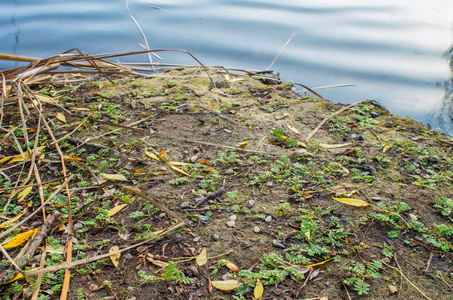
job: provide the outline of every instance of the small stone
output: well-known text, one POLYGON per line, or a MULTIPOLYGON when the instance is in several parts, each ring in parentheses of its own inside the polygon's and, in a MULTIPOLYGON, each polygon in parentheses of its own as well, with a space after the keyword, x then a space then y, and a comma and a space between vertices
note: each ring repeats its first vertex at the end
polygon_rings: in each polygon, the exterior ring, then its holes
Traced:
POLYGON ((197 238, 196 236, 193 240, 193 242, 199 242, 201 238, 199 235, 197 238))
POLYGON ((225 282, 227 280, 231 280, 235 278, 228 272, 229 273, 224 274, 222 277, 222 278, 225 282))
POLYGON ((419 242, 423 242, 425 240, 422 238, 423 237, 418 236, 414 237, 415 240, 419 242))
POLYGON ((190 207, 190 202, 184 202, 180 204, 180 208, 185 209, 190 207))
POLYGON ((182 242, 184 238, 182 234, 180 233, 176 233, 175 236, 175 241, 178 243, 182 242))
POLYGON ((231 134, 232 132, 232 131, 227 129, 223 129, 226 133, 231 134))
POLYGON ((252 200, 248 200, 246 203, 246 207, 248 208, 252 208, 255 204, 256 203, 255 200, 251 199, 252 200))
POLYGON ((208 222, 208 218, 205 216, 201 215, 200 217, 199 215, 200 222, 206 224, 208 222))
POLYGON ((194 154, 195 153, 201 152, 200 151, 200 149, 195 147, 193 149, 194 154))
POLYGON ((229 221, 225 223, 227 224, 226 225, 229 227, 234 227, 235 225, 235 221, 229 221))
POLYGON ((391 293, 394 294, 398 292, 398 288, 396 286, 392 285, 388 285, 388 288, 391 293))
POLYGON ((275 184, 271 181, 269 181, 268 183, 267 181, 267 186, 271 187, 275 184))
POLYGON ((232 215, 228 218, 232 221, 234 221, 238 218, 237 217, 236 215, 232 215))
POLYGON ((305 149, 299 149, 301 150, 297 150, 293 152, 290 156, 290 158, 295 159, 299 157, 300 157, 306 153, 307 153, 307 150, 305 149))
POLYGON ((128 252, 122 256, 124 259, 128 260, 133 258, 134 256, 130 253, 128 252))
POLYGON ((253 230, 255 233, 259 233, 260 231, 260 230, 259 226, 254 226, 253 230))
POLYGON ((235 173, 234 170, 230 169, 229 169, 225 171, 226 176, 227 175, 231 175, 235 173))
POLYGON ((272 245, 275 247, 283 249, 287 248, 284 246, 286 245, 284 245, 277 240, 273 240, 272 245))
POLYGON ((79 223, 74 224, 73 227, 74 230, 82 229, 84 227, 83 223, 77 222, 79 223))
POLYGON ((272 216, 267 216, 265 219, 265 221, 269 223, 270 222, 272 221, 272 216))
POLYGON ((411 213, 410 212, 409 216, 412 221, 417 221, 418 219, 419 218, 415 215, 411 213))
POLYGON ((166 215, 166 213, 161 213, 161 215, 160 213, 158 217, 160 218, 164 218, 166 215))
POLYGON ((370 114, 372 118, 376 118, 379 117, 380 114, 375 112, 370 112, 370 114))
POLYGON ((381 198, 379 197, 371 197, 371 200, 376 201, 381 201, 381 198))
POLYGON ((211 238, 213 241, 218 241, 219 239, 219 235, 215 234, 213 234, 212 233, 211 238))

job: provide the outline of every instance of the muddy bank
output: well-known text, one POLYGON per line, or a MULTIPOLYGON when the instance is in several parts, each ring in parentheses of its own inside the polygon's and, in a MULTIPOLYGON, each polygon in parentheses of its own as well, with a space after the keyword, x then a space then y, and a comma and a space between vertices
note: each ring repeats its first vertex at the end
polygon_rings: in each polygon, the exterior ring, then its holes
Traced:
MULTIPOLYGON (((171 70, 146 77, 113 75, 108 81, 101 75, 54 75, 51 82, 32 86, 25 103, 29 105, 27 126, 31 142, 34 138, 42 148, 35 162, 43 185, 42 198, 46 200, 60 183, 63 170, 53 138, 57 140, 65 161, 66 175, 74 174, 70 183, 71 217, 69 211, 67 194, 60 194, 46 206, 47 212, 59 211, 63 214, 53 225, 47 239, 48 253, 43 267, 57 266, 65 263, 68 244, 67 227, 72 219, 73 261, 105 254, 116 245, 121 251, 117 268, 109 257, 73 266, 69 297, 75 299, 250 299, 255 296, 264 299, 362 299, 451 299, 453 295, 452 251, 453 209, 451 186, 453 178, 452 140, 411 119, 392 115, 376 102, 364 101, 345 109, 345 105, 328 102, 308 92, 304 95, 296 93, 293 85, 264 74, 236 73, 217 68, 187 68, 171 70), (40 100, 42 114, 49 122, 49 130, 45 130, 32 103, 40 100), (168 234, 152 238, 181 222, 185 224, 168 234)), ((12 136, 5 136, 0 152, 3 190, 2 207, 11 202, 2 215, 11 219, 24 209, 30 212, 40 205, 39 189, 35 184, 22 198, 17 194, 25 188, 8 188, 25 176, 21 168, 30 166, 30 158, 7 165, 19 153, 12 136)), ((51 299, 58 299, 65 271, 44 274, 40 294, 51 299)), ((34 275, 29 281, 22 279, 2 286, 3 298, 21 297, 36 286, 34 275)), ((16 105, 5 105, 3 124, 19 127, 20 119, 16 105)), ((22 231, 40 227, 44 218, 39 213, 21 226, 22 231)), ((22 249, 22 245, 8 250, 12 258, 22 249)), ((39 266, 38 256, 23 268, 39 266)), ((34 255, 44 252, 40 247, 34 255)), ((20 143, 25 139, 17 134, 20 143)), ((19 233, 18 227, 10 236, 19 233)))

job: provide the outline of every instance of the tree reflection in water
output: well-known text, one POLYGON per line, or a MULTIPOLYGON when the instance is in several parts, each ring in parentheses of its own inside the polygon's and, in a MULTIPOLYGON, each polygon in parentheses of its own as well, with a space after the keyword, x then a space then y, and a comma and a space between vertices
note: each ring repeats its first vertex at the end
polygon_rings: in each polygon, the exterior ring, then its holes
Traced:
POLYGON ((445 57, 447 61, 449 61, 450 68, 451 74, 451 78, 444 83, 441 84, 445 86, 445 94, 441 110, 435 118, 438 126, 442 131, 448 135, 453 136, 453 44, 445 53, 445 57))

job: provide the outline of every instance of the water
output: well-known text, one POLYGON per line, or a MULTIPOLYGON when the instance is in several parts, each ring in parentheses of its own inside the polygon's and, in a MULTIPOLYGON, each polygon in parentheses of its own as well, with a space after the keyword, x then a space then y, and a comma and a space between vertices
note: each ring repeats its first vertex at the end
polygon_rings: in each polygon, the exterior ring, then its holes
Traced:
MULTIPOLYGON (((147 38, 151 49, 166 48, 187 50, 207 65, 221 65, 226 67, 259 70, 267 69, 288 40, 293 36, 271 68, 280 73, 283 80, 290 80, 314 87, 342 84, 356 84, 351 86, 318 90, 324 97, 335 102, 350 103, 364 99, 378 100, 393 113, 409 116, 453 134, 451 65, 446 51, 453 45, 453 0, 378 0, 356 1, 347 0, 261 1, 234 1, 130 0, 129 7, 147 38)), ((65 1, 37 0, 2 0, 0 4, 0 52, 27 56, 46 57, 74 48, 93 54, 110 52, 142 50, 143 38, 126 9, 126 1, 99 0, 95 1, 69 0, 65 1)), ((164 63, 196 64, 189 57, 179 53, 160 53, 164 63)), ((0 60, 0 68, 12 67, 11 63, 0 60)), ((146 56, 121 60, 146 61, 146 56)))

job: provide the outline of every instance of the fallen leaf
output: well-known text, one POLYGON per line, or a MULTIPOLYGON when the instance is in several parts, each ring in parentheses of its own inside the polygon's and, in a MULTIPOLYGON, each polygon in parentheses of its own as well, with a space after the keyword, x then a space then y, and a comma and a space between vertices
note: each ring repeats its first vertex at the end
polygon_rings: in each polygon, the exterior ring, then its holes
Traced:
POLYGON ((215 165, 215 163, 205 160, 201 160, 200 163, 208 164, 213 165, 215 165))
MULTIPOLYGON (((118 269, 119 260, 121 253, 117 253, 117 254, 110 255, 110 258, 116 269, 117 267, 118 269)), ((113 246, 109 249, 109 253, 115 252, 119 250, 119 247, 117 246, 113 246)))
POLYGON ((34 95, 39 101, 47 103, 53 103, 55 102, 52 97, 45 95, 37 93, 34 93, 34 95))
POLYGON ((262 297, 264 290, 263 284, 261 283, 260 279, 257 279, 256 285, 254 291, 254 299, 260 299, 262 297))
POLYGON ((191 175, 186 172, 182 170, 171 165, 170 164, 171 169, 176 173, 184 175, 190 177, 190 176, 191 175))
POLYGON ((217 170, 213 168, 209 168, 202 171, 206 172, 217 172, 217 170))
POLYGON ((116 206, 108 211, 108 217, 110 217, 118 213, 128 205, 129 204, 123 204, 116 206))
POLYGON ((168 164, 175 166, 192 166, 193 164, 181 162, 175 162, 169 161, 168 164))
POLYGON ((370 204, 364 201, 359 199, 345 198, 339 198, 331 197, 335 200, 348 205, 358 207, 362 207, 369 206, 370 204))
POLYGON ((164 268, 168 266, 169 266, 169 264, 165 262, 158 260, 154 260, 153 255, 151 253, 147 253, 146 259, 151 263, 160 268, 164 268))
POLYGON ((392 294, 394 294, 398 292, 398 288, 396 286, 392 285, 388 285, 388 288, 392 294))
POLYGON ((226 81, 230 81, 231 78, 229 74, 225 74, 224 77, 226 81))
POLYGON ((307 241, 308 239, 309 241, 311 236, 310 231, 308 231, 303 234, 307 237, 307 241))
POLYGON ((18 220, 19 220, 21 216, 25 214, 26 210, 25 208, 23 211, 13 218, 0 224, 0 229, 6 228, 12 225, 18 220))
POLYGON ((82 161, 84 159, 71 155, 63 155, 63 158, 66 160, 78 161, 82 161))
POLYGON ((165 158, 167 157, 166 151, 161 151, 159 154, 160 157, 165 158))
POLYGON ((19 191, 17 202, 18 200, 18 203, 22 202, 27 196, 31 191, 32 190, 32 186, 31 186, 24 188, 20 193, 19 191))
POLYGON ((326 297, 323 297, 318 300, 328 300, 328 299, 327 295, 326 297))
POLYGON ((212 286, 217 289, 219 290, 226 291, 231 291, 237 288, 243 284, 241 283, 236 280, 227 280, 225 281, 211 281, 212 286))
POLYGON ((204 247, 200 254, 196 257, 196 262, 198 266, 202 266, 207 263, 207 259, 206 248, 204 247))
POLYGON ((236 146, 236 147, 244 149, 246 148, 248 143, 246 142, 248 141, 244 141, 244 142, 237 143, 236 146))
POLYGON ((145 153, 149 158, 159 161, 161 161, 158 156, 151 152, 147 151, 145 151, 145 153))
POLYGON ((303 268, 312 268, 321 266, 325 264, 334 258, 330 258, 330 259, 317 263, 306 266, 303 266, 303 268))
MULTIPOLYGON (((6 282, 6 284, 8 284, 20 279, 24 277, 22 274, 22 273, 19 272, 18 274, 11 279, 6 282)), ((27 271, 32 271, 40 269, 38 268, 34 268, 29 270, 27 271)))
POLYGON ((392 146, 387 145, 387 146, 384 147, 383 152, 384 153, 388 151, 392 146))
POLYGON ((229 261, 225 260, 221 260, 224 264, 225 262, 225 266, 233 272, 237 273, 238 271, 239 273, 239 270, 237 266, 229 261))
POLYGON ((308 280, 312 280, 313 279, 319 275, 320 269, 317 269, 313 271, 310 275, 308 280))
POLYGON ((105 174, 103 173, 101 174, 106 180, 115 182, 116 181, 128 181, 128 180, 124 175, 118 174, 105 174))
POLYGON ((51 245, 47 245, 46 248, 46 252, 49 253, 53 253, 64 254, 65 250, 65 246, 63 245, 57 246, 59 247, 54 247, 51 245))
POLYGON ((299 135, 300 135, 300 133, 297 128, 294 127, 288 124, 287 125, 287 126, 290 130, 299 135))
POLYGON ((67 123, 66 120, 65 116, 61 113, 57 113, 56 118, 60 121, 64 123, 67 123))
POLYGON ((346 147, 353 144, 353 143, 336 144, 326 144, 320 143, 319 146, 325 149, 330 149, 341 148, 346 147))
POLYGON ((3 245, 4 248, 7 249, 16 247, 24 243, 25 242, 37 233, 38 229, 37 227, 36 229, 21 233, 12 238, 7 244, 3 245))

